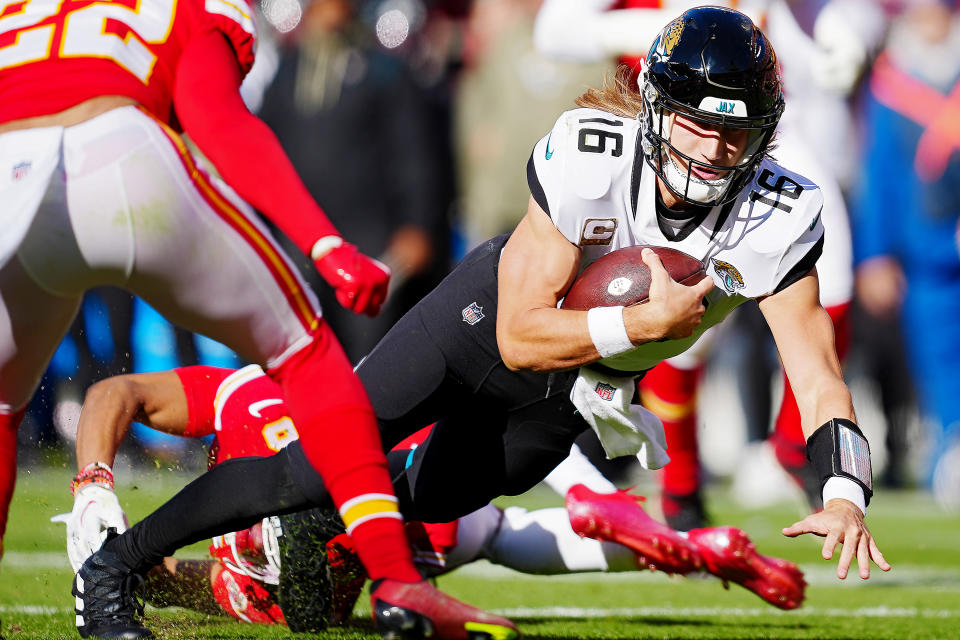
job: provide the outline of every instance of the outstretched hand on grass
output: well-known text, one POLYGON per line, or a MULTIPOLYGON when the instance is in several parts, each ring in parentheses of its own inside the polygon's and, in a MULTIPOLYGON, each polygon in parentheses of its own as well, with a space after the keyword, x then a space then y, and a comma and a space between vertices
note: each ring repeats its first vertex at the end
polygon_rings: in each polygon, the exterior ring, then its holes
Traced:
POLYGON ((822 550, 822 557, 827 560, 832 559, 837 544, 842 543, 843 547, 837 569, 838 578, 845 579, 854 556, 856 555, 860 578, 867 580, 870 575, 870 559, 883 571, 889 571, 892 567, 885 559, 865 523, 863 514, 853 503, 840 499, 829 500, 822 512, 814 513, 782 530, 783 535, 790 537, 811 533, 825 538, 822 550))

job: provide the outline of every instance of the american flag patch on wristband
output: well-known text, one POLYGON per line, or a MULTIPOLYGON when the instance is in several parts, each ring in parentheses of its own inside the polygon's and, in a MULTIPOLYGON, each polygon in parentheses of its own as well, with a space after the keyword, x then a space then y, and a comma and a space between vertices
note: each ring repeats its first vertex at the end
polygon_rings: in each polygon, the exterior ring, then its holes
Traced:
POLYGON ((872 474, 869 445, 866 439, 860 434, 844 425, 835 422, 837 441, 837 453, 839 457, 840 470, 859 480, 872 491, 872 474))

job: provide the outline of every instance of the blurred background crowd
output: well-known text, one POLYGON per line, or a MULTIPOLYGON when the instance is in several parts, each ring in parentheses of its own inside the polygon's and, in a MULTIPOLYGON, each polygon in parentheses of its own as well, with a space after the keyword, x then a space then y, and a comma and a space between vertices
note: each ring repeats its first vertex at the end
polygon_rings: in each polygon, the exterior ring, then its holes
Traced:
MULTIPOLYGON (((320 296, 325 315, 355 363, 415 301, 429 291, 467 250, 494 235, 510 230, 525 212, 529 195, 524 169, 532 147, 588 85, 598 86, 623 54, 642 54, 650 43, 632 20, 638 11, 664 11, 652 22, 661 26, 692 3, 641 0, 261 0, 258 60, 243 88, 246 101, 274 130, 311 191, 346 238, 393 268, 391 295, 383 313, 373 320, 344 311, 292 243, 286 246, 320 296), (563 10, 583 13, 582 19, 557 21, 563 10)), ((960 80, 960 8, 955 0, 773 0, 759 3, 756 14, 784 62, 788 90, 786 120, 801 130, 814 155, 838 183, 849 214, 853 297, 849 349, 844 365, 862 427, 871 441, 877 485, 928 488, 945 509, 960 510, 960 80), (780 47, 808 47, 800 66, 780 47), (792 43, 786 25, 805 38, 792 43)), ((117 289, 90 292, 73 328, 57 352, 19 432, 22 462, 38 464, 72 445, 84 391, 94 381, 118 373, 151 371, 198 363, 231 367, 244 364, 221 345, 171 326, 144 303, 117 289)), ((745 305, 717 340, 704 369, 697 416, 705 477, 728 482, 741 500, 754 506, 789 498, 798 491, 765 448, 782 388, 777 351, 754 305, 745 305)), ((205 460, 195 444, 140 428, 123 451, 125 463, 201 468, 205 460)), ((628 462, 604 467, 622 480, 633 472, 628 462)), ((735 5, 751 14, 749 1, 735 5)))

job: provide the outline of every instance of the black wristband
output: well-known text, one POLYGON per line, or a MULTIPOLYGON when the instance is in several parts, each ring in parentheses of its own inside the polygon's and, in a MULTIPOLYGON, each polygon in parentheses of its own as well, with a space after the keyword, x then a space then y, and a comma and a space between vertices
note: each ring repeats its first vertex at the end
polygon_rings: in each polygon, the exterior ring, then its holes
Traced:
POLYGON ((834 418, 817 429, 807 441, 806 455, 819 476, 821 489, 831 477, 841 477, 850 479, 857 483, 863 490, 867 506, 873 494, 872 485, 872 474, 869 444, 858 426, 850 420, 839 418, 834 418))

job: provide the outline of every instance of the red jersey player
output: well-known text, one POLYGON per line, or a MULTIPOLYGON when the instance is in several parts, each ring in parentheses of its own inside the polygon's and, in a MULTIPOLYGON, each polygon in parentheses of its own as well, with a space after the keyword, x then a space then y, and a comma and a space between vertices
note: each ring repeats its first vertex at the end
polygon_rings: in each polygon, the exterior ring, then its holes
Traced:
MULTIPOLYGON (((322 316, 315 299, 253 212, 252 205, 272 219, 308 255, 344 305, 358 312, 376 313, 385 298, 389 271, 345 242, 307 192, 270 130, 245 109, 237 88, 253 61, 256 37, 252 11, 244 3, 227 0, 0 0, 0 189, 5 221, 0 233, 0 413, 0 533, 4 527, 15 475, 15 432, 24 408, 88 287, 111 284, 131 290, 178 324, 223 342, 246 359, 259 363, 281 386, 310 464, 321 474, 351 533, 361 559, 378 583, 372 594, 378 623, 386 634, 405 615, 423 628, 435 625, 440 636, 466 637, 465 622, 480 621, 513 634, 513 625, 448 599, 422 580, 412 564, 369 400, 322 316), (224 179, 207 176, 190 157, 177 130, 186 131, 224 179)), ((149 529, 148 520, 107 543, 81 569, 74 585, 81 636, 142 637, 149 635, 129 605, 130 572, 145 571, 157 561, 137 556, 137 536, 149 529)), ((239 528, 222 522, 237 512, 223 496, 235 488, 210 479, 215 491, 206 493, 195 523, 209 530, 239 528)), ((105 462, 92 460, 78 475, 73 488, 94 500, 110 500, 95 488, 113 477, 105 462)), ((149 530, 154 541, 183 533, 168 526, 149 530)))

